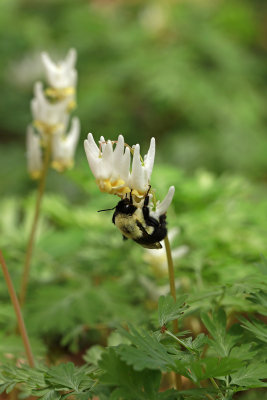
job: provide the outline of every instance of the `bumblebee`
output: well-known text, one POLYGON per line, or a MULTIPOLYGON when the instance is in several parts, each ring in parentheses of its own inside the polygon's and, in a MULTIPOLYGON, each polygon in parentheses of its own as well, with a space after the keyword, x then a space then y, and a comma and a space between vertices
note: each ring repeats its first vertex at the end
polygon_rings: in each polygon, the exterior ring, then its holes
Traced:
POLYGON ((125 198, 120 201, 115 208, 115 211, 112 218, 112 221, 121 232, 124 240, 131 239, 146 248, 155 249, 159 249, 163 247, 159 242, 167 236, 166 219, 166 214, 161 215, 158 220, 150 215, 150 210, 148 206, 149 202, 149 197, 148 192, 141 206, 134 205, 131 193, 130 194, 130 198, 125 198))

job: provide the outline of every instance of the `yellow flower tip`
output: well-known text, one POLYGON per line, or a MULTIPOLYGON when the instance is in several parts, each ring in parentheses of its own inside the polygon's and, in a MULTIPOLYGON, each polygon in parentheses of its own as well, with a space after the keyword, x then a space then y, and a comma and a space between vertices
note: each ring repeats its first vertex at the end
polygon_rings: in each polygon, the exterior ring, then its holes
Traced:
POLYGON ((41 171, 37 170, 33 170, 35 171, 31 171, 29 172, 31 179, 36 180, 40 179, 41 175, 41 171))
POLYGON ((126 187, 124 186, 125 182, 121 179, 119 179, 115 181, 111 181, 108 179, 98 179, 100 180, 96 180, 96 182, 101 192, 103 192, 120 196, 122 196, 131 191, 129 187, 126 187))
POLYGON ((135 189, 132 190, 132 195, 139 199, 140 199, 144 198, 147 192, 146 190, 145 192, 141 191, 141 192, 135 189))
POLYGON ((46 96, 54 100, 59 101, 63 100, 68 97, 71 96, 75 95, 75 89, 74 87, 58 88, 48 87, 45 91, 46 96))
POLYGON ((67 160, 63 161, 59 160, 53 160, 51 163, 51 167, 57 171, 57 172, 61 173, 68 169, 72 169, 74 165, 74 161, 72 160, 67 160))
POLYGON ((44 122, 40 120, 34 120, 33 123, 33 125, 38 131, 43 133, 47 135, 51 135, 64 125, 61 124, 61 123, 51 125, 44 122))
POLYGON ((73 100, 69 102, 67 108, 67 112, 69 112, 69 113, 75 109, 76 107, 76 102, 73 100))

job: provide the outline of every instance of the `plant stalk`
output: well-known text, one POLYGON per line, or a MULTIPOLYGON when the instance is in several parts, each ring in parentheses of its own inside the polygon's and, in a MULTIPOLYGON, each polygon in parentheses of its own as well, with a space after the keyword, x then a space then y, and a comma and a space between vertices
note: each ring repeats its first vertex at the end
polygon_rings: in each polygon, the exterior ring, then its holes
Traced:
POLYGON ((19 330, 22 338, 25 350, 30 367, 34 367, 34 360, 30 344, 29 339, 24 322, 20 306, 14 287, 9 273, 3 256, 1 250, 0 251, 0 261, 7 286, 12 303, 15 311, 19 330))
POLYGON ((166 329, 165 334, 166 334, 170 336, 175 339, 178 343, 190 352, 192 353, 196 353, 193 350, 184 343, 177 337, 169 331, 167 330, 166 329))
MULTIPOLYGON (((168 238, 167 234, 164 240, 166 252, 168 268, 169 283, 170 287, 170 292, 175 302, 176 302, 175 278, 174 273, 174 266, 171 251, 170 243, 168 238)), ((181 380, 181 376, 173 372, 175 384, 176 389, 179 390, 182 388, 181 380)), ((173 334, 178 333, 178 321, 177 319, 173 321, 173 334)))
POLYGON ((33 250, 36 233, 40 212, 40 208, 45 188, 46 180, 47 175, 49 167, 51 152, 51 141, 52 139, 51 134, 47 136, 47 145, 45 150, 45 154, 43 168, 39 183, 36 201, 33 221, 28 241, 27 246, 24 266, 19 297, 20 305, 23 307, 26 297, 29 278, 30 268, 33 250))
MULTIPOLYGON (((172 256, 171 252, 170 243, 167 235, 164 240, 166 252, 168 267, 168 274, 169 278, 170 292, 174 300, 175 302, 176 300, 176 294, 175 283, 174 268, 172 256)), ((178 321, 177 319, 173 321, 173 333, 178 333, 178 321)))

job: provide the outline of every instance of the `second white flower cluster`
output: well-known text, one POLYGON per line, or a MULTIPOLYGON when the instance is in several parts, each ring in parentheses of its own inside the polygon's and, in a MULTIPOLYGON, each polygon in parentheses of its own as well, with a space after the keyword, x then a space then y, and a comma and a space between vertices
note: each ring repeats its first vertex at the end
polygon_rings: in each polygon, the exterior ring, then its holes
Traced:
POLYGON ((45 70, 48 86, 45 90, 41 82, 36 82, 34 89, 34 97, 31 103, 31 109, 33 117, 33 122, 27 127, 27 150, 28 170, 33 179, 39 179, 44 168, 45 158, 50 158, 46 161, 49 162, 53 168, 60 172, 73 167, 73 159, 80 133, 80 125, 79 120, 76 116, 70 121, 70 112, 75 106, 75 98, 77 79, 77 72, 75 68, 76 58, 76 50, 70 49, 64 61, 56 63, 53 62, 47 53, 42 53, 42 60, 45 70), (69 131, 67 131, 70 123, 69 131))

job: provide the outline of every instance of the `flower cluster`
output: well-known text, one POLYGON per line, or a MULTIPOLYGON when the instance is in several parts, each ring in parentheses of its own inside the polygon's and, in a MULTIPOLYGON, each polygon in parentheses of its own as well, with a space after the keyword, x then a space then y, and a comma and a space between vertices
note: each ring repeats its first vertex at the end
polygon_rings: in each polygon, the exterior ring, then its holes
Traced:
POLYGON ((155 139, 151 138, 149 150, 142 160, 140 153, 140 145, 137 144, 131 147, 126 144, 122 135, 119 136, 117 141, 105 140, 103 136, 100 139, 98 147, 92 135, 90 132, 87 139, 84 143, 87 160, 98 185, 101 191, 116 195, 123 199, 130 192, 135 205, 143 206, 143 201, 148 193, 151 201, 149 201, 150 211, 150 215, 156 219, 165 214, 172 200, 175 189, 171 186, 165 198, 162 202, 155 202, 155 198, 150 184, 150 180, 153 168, 155 155, 155 139))
POLYGON ((80 132, 80 124, 78 118, 74 117, 71 121, 69 131, 67 132, 70 120, 70 112, 75 106, 75 97, 77 78, 77 72, 75 68, 76 58, 76 51, 71 49, 64 60, 58 63, 54 63, 46 52, 42 53, 42 61, 44 66, 48 84, 49 85, 45 90, 41 82, 36 82, 34 89, 34 97, 31 103, 31 109, 33 117, 33 122, 27 127, 27 148, 28 170, 32 178, 36 179, 40 178, 44 165, 44 155, 48 150, 52 168, 60 172, 73 166, 73 158, 78 141, 80 132))

